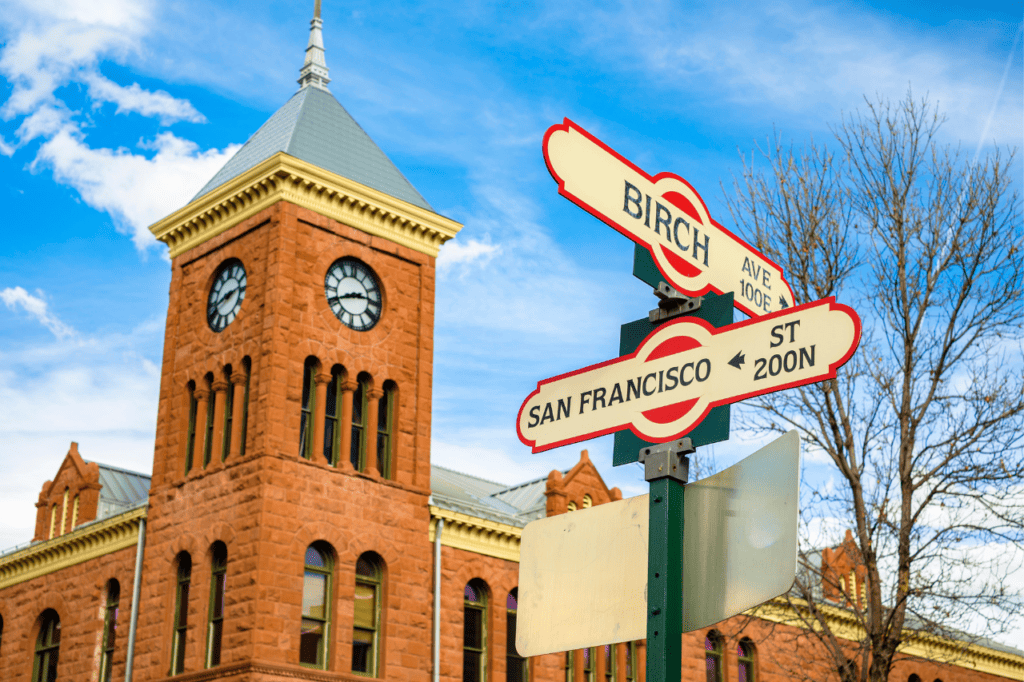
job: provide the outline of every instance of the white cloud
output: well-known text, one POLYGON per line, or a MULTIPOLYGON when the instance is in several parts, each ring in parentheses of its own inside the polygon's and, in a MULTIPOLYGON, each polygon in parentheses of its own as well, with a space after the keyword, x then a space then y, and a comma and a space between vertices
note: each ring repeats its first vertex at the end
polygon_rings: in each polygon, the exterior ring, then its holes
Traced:
POLYGON ((75 336, 75 330, 61 321, 48 310, 48 306, 42 291, 37 291, 38 296, 34 296, 18 285, 18 287, 10 287, 0 290, 0 298, 10 310, 20 308, 36 319, 59 339, 65 339, 75 336))
POLYGON ((184 205, 224 164, 239 148, 236 144, 221 150, 200 151, 196 144, 168 132, 159 134, 153 141, 139 145, 157 151, 151 158, 122 149, 94 149, 85 144, 80 134, 64 128, 40 147, 33 169, 45 166, 52 169, 55 180, 75 188, 88 206, 112 215, 119 230, 131 236, 137 248, 142 250, 156 243, 148 228, 150 224, 184 205))
POLYGON ((87 73, 83 79, 88 86, 90 96, 97 102, 110 102, 117 105, 116 114, 135 112, 147 117, 159 118, 163 126, 177 121, 187 121, 197 123, 205 123, 207 119, 186 100, 175 98, 163 91, 152 92, 144 90, 136 83, 128 87, 121 86, 95 73, 87 73))
POLYGON ((457 265, 465 266, 470 265, 483 266, 490 262, 501 250, 500 246, 473 239, 466 239, 465 241, 453 240, 444 245, 437 260, 437 269, 442 270, 449 269, 457 265))

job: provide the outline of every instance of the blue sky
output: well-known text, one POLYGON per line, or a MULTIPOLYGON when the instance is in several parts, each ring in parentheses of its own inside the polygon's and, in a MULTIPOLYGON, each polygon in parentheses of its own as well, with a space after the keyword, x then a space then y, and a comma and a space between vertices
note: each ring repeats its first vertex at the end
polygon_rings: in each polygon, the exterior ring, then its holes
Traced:
MULTIPOLYGON (((830 125, 875 96, 928 95, 949 116, 941 135, 973 156, 997 146, 1021 147, 1024 105, 1020 3, 835 2, 715 3, 703 8, 674 3, 380 3, 324 1, 324 37, 333 93, 439 213, 466 224, 438 261, 433 438, 433 462, 500 481, 517 482, 575 464, 579 446, 533 455, 515 439, 515 412, 537 380, 617 355, 619 325, 645 315, 655 299, 631 274, 632 243, 558 196, 540 153, 544 130, 568 115, 650 173, 672 170, 702 193, 713 217, 731 228, 723 200, 744 154, 776 131, 787 141, 828 140, 830 125)), ((239 146, 296 90, 313 2, 157 2, 149 0, 0 0, 0 192, 4 207, 0 256, 0 549, 31 539, 37 493, 76 439, 85 458, 150 471, 169 273, 164 247, 153 240, 146 227, 187 202, 239 146)), ((646 490, 638 467, 611 468, 611 438, 586 444, 608 481, 630 496, 646 490)), ((721 466, 753 451, 765 436, 739 432, 729 443, 707 448, 721 466)), ((1018 188, 1024 175, 1019 155, 1014 171, 1018 188)))

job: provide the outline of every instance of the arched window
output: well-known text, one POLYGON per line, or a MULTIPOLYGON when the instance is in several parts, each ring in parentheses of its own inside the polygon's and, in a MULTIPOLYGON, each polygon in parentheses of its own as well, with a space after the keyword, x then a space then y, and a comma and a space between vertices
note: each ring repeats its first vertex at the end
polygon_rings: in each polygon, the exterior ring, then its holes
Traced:
POLYGON ((916 674, 911 674, 908 679, 908 682, 921 682, 921 678, 916 674))
POLYGON ((104 616, 104 624, 99 682, 112 682, 113 678, 112 673, 116 633, 118 622, 120 589, 119 582, 115 579, 111 579, 107 585, 106 602, 104 616))
POLYGON ((330 619, 331 589, 331 581, 333 566, 333 555, 327 546, 321 543, 315 543, 307 548, 305 556, 305 565, 299 659, 301 664, 326 670, 328 657, 328 642, 330 619))
POLYGON ((383 394, 378 403, 377 446, 377 466, 381 477, 386 479, 391 477, 391 464, 394 441, 393 435, 395 423, 396 384, 389 380, 383 384, 383 394))
POLYGON ((737 662, 738 682, 756 682, 755 661, 755 647, 751 640, 744 638, 739 643, 737 647, 737 662))
POLYGON ((528 682, 528 663, 527 659, 519 655, 516 645, 518 599, 518 587, 511 590, 507 597, 507 624, 506 631, 507 635, 506 652, 506 674, 507 682, 528 682))
POLYGON ((465 586, 464 593, 464 651, 463 682, 485 682, 487 671, 486 667, 488 634, 487 629, 488 617, 488 598, 486 585, 480 579, 474 579, 465 586))
POLYGON ((210 463, 213 450, 213 445, 214 417, 217 395, 213 388, 214 377, 212 373, 207 373, 205 380, 206 388, 209 396, 206 407, 205 433, 204 438, 203 461, 203 469, 210 463))
POLYGON ((592 498, 589 494, 585 494, 582 501, 582 509, 590 508, 593 503, 592 498))
POLYGON ((221 443, 217 445, 220 449, 222 462, 226 460, 231 448, 232 432, 234 417, 233 413, 234 401, 234 393, 232 381, 233 367, 229 364, 224 367, 224 378, 227 383, 227 389, 225 393, 225 400, 221 443))
POLYGON ((62 508, 60 522, 59 535, 63 535, 67 530, 66 524, 67 520, 68 503, 69 495, 69 488, 65 487, 63 495, 62 508))
POLYGON ((366 432, 367 405, 370 379, 367 374, 361 373, 358 377, 356 389, 353 396, 351 435, 351 448, 350 457, 353 468, 358 471, 364 471, 366 458, 366 443, 367 439, 366 432))
POLYGON ((251 359, 247 356, 242 359, 243 370, 245 373, 245 383, 243 395, 243 402, 241 414, 241 427, 240 432, 239 455, 244 457, 246 440, 251 376, 251 359))
POLYGON ((54 537, 56 529, 56 524, 57 510, 58 504, 54 503, 51 508, 50 528, 49 533, 49 538, 51 539, 54 537))
POLYGON ((192 563, 190 555, 185 552, 178 554, 177 565, 176 592, 174 618, 174 626, 172 638, 170 675, 175 675, 184 672, 185 656, 192 563))
POLYGON ((372 553, 364 553, 357 561, 356 572, 352 665, 352 672, 373 677, 378 677, 380 653, 381 592, 383 576, 382 563, 379 557, 372 553))
POLYGON ((48 609, 42 615, 40 628, 36 644, 32 682, 56 682, 61 632, 60 618, 54 610, 48 609))
POLYGON ((328 463, 337 466, 339 455, 341 437, 339 425, 342 409, 342 388, 345 378, 344 370, 339 364, 332 367, 331 380, 326 389, 325 412, 325 423, 323 449, 324 457, 328 463))
POLYGON ((74 529, 77 525, 79 512, 80 497, 77 493, 73 498, 72 509, 72 513, 71 524, 69 528, 69 531, 74 529))
POLYGON ((196 421, 197 416, 198 404, 195 392, 196 386, 195 381, 189 381, 187 387, 189 398, 188 425, 185 459, 185 475, 191 471, 194 457, 196 421))
POLYGON ((596 658, 596 648, 587 648, 583 650, 583 672, 585 682, 595 682, 596 658))
POLYGON ((625 672, 625 679, 629 682, 633 682, 636 678, 637 664, 636 647, 635 642, 631 641, 626 643, 625 672))
POLYGON ((573 682, 574 678, 574 651, 567 651, 565 654, 564 677, 564 682, 573 682))
POLYGON ((723 678, 722 667, 723 638, 717 631, 713 630, 706 635, 705 642, 706 676, 706 682, 722 682, 723 678))
POLYGON ((299 441, 299 456, 310 460, 312 452, 312 444, 314 428, 313 419, 315 412, 315 397, 314 382, 317 370, 317 362, 315 358, 310 357, 305 360, 304 367, 301 401, 300 436, 299 441))
POLYGON ((604 668, 604 676, 605 682, 614 682, 616 670, 616 645, 604 645, 602 652, 604 668))
POLYGON ((206 668, 210 668, 221 664, 221 659, 226 579, 227 559, 227 548, 223 542, 217 541, 212 546, 210 603, 208 609, 208 614, 206 668))

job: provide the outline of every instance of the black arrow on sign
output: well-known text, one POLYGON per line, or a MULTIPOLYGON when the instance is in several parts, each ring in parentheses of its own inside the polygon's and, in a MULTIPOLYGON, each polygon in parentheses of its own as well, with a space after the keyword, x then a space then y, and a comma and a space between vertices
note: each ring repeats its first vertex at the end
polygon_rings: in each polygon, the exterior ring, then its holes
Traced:
POLYGON ((789 305, 784 298, 780 295, 779 299, 781 306, 782 309, 785 309, 789 307, 789 305))
POLYGON ((740 370, 745 361, 745 356, 741 350, 727 363, 732 366, 740 370))

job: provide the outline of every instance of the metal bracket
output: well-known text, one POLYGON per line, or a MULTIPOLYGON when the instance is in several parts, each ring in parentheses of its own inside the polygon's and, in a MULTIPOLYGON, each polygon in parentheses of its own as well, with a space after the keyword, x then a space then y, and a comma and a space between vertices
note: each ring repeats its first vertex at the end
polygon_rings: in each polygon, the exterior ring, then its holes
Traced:
POLYGON ((645 468, 645 480, 649 482, 664 478, 671 478, 685 484, 687 483, 689 462, 687 455, 694 453, 696 449, 692 444, 691 439, 687 437, 673 442, 645 447, 639 451, 639 461, 643 463, 645 468))
POLYGON ((665 282, 659 282, 658 286, 652 293, 660 299, 657 308, 649 312, 649 322, 654 323, 660 322, 684 314, 692 312, 700 308, 702 303, 702 297, 690 298, 679 292, 665 282))

